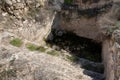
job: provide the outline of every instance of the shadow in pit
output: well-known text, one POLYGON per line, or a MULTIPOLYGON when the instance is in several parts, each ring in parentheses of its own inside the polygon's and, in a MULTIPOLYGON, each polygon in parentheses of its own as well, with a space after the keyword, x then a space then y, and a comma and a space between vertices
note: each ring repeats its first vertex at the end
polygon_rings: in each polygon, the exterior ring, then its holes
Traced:
POLYGON ((80 64, 81 67, 85 69, 83 73, 86 75, 88 75, 92 77, 93 79, 94 80, 104 80, 103 77, 103 75, 102 75, 104 72, 104 67, 102 63, 101 52, 101 47, 102 49, 101 43, 98 43, 90 39, 85 38, 81 37, 78 36, 70 32, 66 32, 62 30, 60 30, 52 29, 50 35, 49 35, 47 40, 46 41, 47 43, 51 45, 52 46, 50 47, 55 46, 57 47, 54 49, 61 51, 62 49, 70 53, 74 58, 74 63, 76 64, 80 64))

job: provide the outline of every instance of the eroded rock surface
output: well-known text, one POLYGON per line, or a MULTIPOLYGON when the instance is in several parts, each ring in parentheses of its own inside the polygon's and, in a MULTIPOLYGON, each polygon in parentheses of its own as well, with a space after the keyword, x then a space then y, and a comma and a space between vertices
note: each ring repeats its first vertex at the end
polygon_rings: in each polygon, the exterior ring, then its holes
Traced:
POLYGON ((88 76, 83 74, 83 72, 84 70, 80 68, 77 68, 72 65, 68 62, 61 59, 57 57, 54 57, 44 53, 35 52, 31 52, 27 50, 18 48, 11 46, 7 46, 1 45, 0 48, 0 80, 91 80, 93 79, 88 76))
MULTIPOLYGON (((118 0, 74 0, 72 4, 67 4, 63 5, 64 1, 65 0, 0 0, 0 55, 0 79, 3 80, 21 80, 19 79, 26 80, 72 80, 92 80, 91 76, 95 75, 96 76, 97 76, 96 80, 99 80, 101 76, 102 77, 101 73, 98 77, 98 74, 91 72, 87 72, 84 70, 80 68, 78 68, 72 65, 68 62, 59 58, 37 52, 31 52, 25 49, 25 47, 23 46, 19 48, 14 47, 9 44, 9 40, 11 40, 11 38, 18 37, 24 41, 32 42, 37 44, 38 45, 43 45, 46 37, 47 37, 51 30, 51 26, 53 26, 53 28, 57 27, 57 29, 61 29, 75 33, 79 36, 80 36, 103 42, 103 57, 105 69, 105 73, 106 80, 119 80, 120 78, 119 54, 120 56, 119 50, 119 46, 120 42, 119 37, 119 29, 118 31, 115 29, 119 28, 115 25, 120 19, 120 1, 118 0), (85 73, 90 73, 90 76, 86 76, 85 73), (53 19, 54 21, 56 23, 53 23, 53 19), (56 16, 56 12, 58 12, 57 14, 56 16), (113 31, 116 30, 115 32, 113 31)), ((60 36, 64 33, 60 32, 57 34, 60 36)), ((53 38, 50 35, 51 39, 53 38)))
POLYGON ((120 80, 119 75, 120 77, 119 72, 120 74, 119 69, 120 71, 119 64, 120 60, 119 59, 119 39, 119 30, 120 25, 118 26, 120 19, 120 1, 118 0, 81 0, 73 0, 73 2, 69 4, 64 4, 61 12, 58 13, 57 17, 53 26, 53 28, 57 30, 58 29, 65 30, 69 32, 75 33, 76 35, 95 40, 99 42, 102 42, 102 53, 103 61, 105 69, 105 73, 106 80, 120 80))
POLYGON ((96 2, 93 0, 72 0, 74 1, 70 4, 64 4, 63 8, 62 8, 63 10, 59 13, 58 13, 59 22, 57 25, 57 29, 58 27, 71 32, 75 33, 79 36, 85 37, 88 38, 99 41, 103 41, 107 34, 106 32, 107 32, 109 28, 113 28, 117 27, 115 25, 118 20, 120 16, 119 14, 120 10, 120 4, 119 6, 120 1, 119 0, 113 1, 115 0, 96 0, 96 2))
MULTIPOLYGON (((30 40, 28 41, 33 41, 39 44, 44 44, 44 40, 49 33, 51 29, 51 26, 55 16, 55 10, 54 6, 60 6, 58 7, 62 6, 59 4, 53 4, 48 2, 50 1, 44 0, 1 0, 0 7, 1 7, 0 10, 0 33, 5 32, 13 33, 14 34, 23 39, 30 40)), ((60 3, 62 4, 62 2, 60 3)))
POLYGON ((34 52, 28 51, 29 50, 25 48, 25 43, 30 42, 40 45, 44 44, 44 40, 49 33, 51 29, 52 23, 54 19, 56 12, 54 11, 59 11, 61 10, 61 6, 64 1, 62 0, 54 0, 51 2, 48 0, 0 0, 0 45, 0 80, 81 80, 92 80, 92 78, 91 77, 86 75, 82 72, 85 70, 81 68, 77 68, 74 66, 69 62, 61 59, 57 57, 51 56, 47 54, 44 51, 43 53, 35 51, 34 52), (23 46, 18 48, 11 45, 10 44, 10 40, 17 37, 21 39, 23 42, 24 43, 23 46))

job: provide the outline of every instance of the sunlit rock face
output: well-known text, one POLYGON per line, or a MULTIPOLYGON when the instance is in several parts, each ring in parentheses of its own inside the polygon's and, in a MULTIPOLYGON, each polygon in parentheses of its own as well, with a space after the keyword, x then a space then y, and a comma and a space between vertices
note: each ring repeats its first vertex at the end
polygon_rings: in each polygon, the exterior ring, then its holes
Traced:
MULTIPOLYGON (((120 13, 119 15, 120 9, 120 1, 118 0, 73 0, 72 4, 68 4, 64 3, 64 0, 0 0, 0 43, 3 43, 2 40, 5 36, 9 35, 16 36, 22 39, 36 43, 40 45, 44 44, 44 40, 51 30, 51 26, 53 25, 53 28, 61 29, 75 33, 79 36, 83 37, 88 38, 102 42, 103 42, 103 53, 102 51, 103 60, 105 68, 105 74, 106 80, 119 80, 120 72, 120 65, 119 54, 120 56, 119 49, 119 31, 117 31, 112 34, 112 38, 109 36, 111 32, 111 28, 112 29, 116 28, 115 24, 120 20, 120 13), (54 25, 53 23, 53 19, 55 23, 54 25), (56 11, 58 12, 56 16, 56 11), (108 36, 110 37, 108 40, 108 36)), ((40 59, 44 57, 39 58, 36 56, 41 56, 37 55, 33 56, 33 53, 29 54, 26 54, 27 52, 24 54, 28 55, 27 57, 23 55, 24 51, 17 55, 26 59, 25 61, 26 61, 28 56, 31 57, 31 61, 37 57, 37 59, 40 59)), ((77 74, 79 73, 76 68, 70 68, 70 70, 75 70, 77 74)), ((79 79, 79 77, 76 79, 76 76, 78 76, 78 75, 73 75, 73 80, 75 80, 79 79)), ((65 80, 70 80, 71 76, 70 74, 68 79, 65 78, 65 80)), ((90 80, 90 78, 83 78, 83 80, 90 80)), ((42 80, 47 79, 52 75, 48 75, 48 78, 42 78, 44 79, 42 80)), ((12 51, 16 50, 14 48, 10 50, 12 51)), ((29 76, 26 77, 25 80, 29 78, 29 76)), ((58 34, 61 36, 62 32, 58 34)), ((35 76, 39 77, 37 73, 37 76, 35 73, 35 76)), ((30 79, 33 80, 34 76, 30 79)), ((8 47, 10 46, 6 46, 4 47, 8 47)), ((14 53, 16 54, 18 51, 14 53)), ((57 61, 55 60, 53 59, 53 61, 57 61)), ((38 62, 38 64, 40 60, 38 60, 38 62)), ((29 65, 33 65, 33 62, 32 64, 29 65)), ((22 58, 19 59, 22 60, 22 58)), ((28 67, 30 66, 25 66, 28 67)), ((71 72, 72 73, 75 71, 71 72)), ((61 80, 61 75, 60 78, 61 80)))
POLYGON ((1 3, 0 8, 1 6, 0 11, 0 31, 1 33, 6 32, 12 33, 19 37, 23 39, 25 39, 29 41, 33 41, 40 44, 44 44, 44 40, 49 33, 51 29, 51 26, 55 16, 55 11, 60 11, 61 9, 61 4, 65 1, 61 0, 63 1, 56 0, 56 1, 54 0, 51 4, 49 0, 0 0, 0 5, 1 3))
POLYGON ((86 75, 84 75, 83 71, 85 71, 81 68, 77 68, 66 61, 57 57, 48 55, 48 54, 36 52, 32 52, 27 50, 22 49, 8 45, 7 46, 1 45, 0 46, 0 80, 71 80, 92 80, 92 78, 86 75))
POLYGON ((106 34, 107 29, 111 27, 115 27, 114 25, 116 24, 118 15, 120 9, 118 4, 116 4, 120 2, 119 1, 105 0, 73 0, 72 4, 64 4, 62 9, 64 9, 58 14, 60 15, 59 18, 59 22, 57 26, 58 26, 63 29, 77 34, 79 36, 85 37, 88 38, 99 41, 103 41, 106 34))
POLYGON ((6 43, 7 41, 9 44, 9 37, 12 38, 15 36, 21 38, 23 41, 26 40, 36 43, 40 46, 42 43, 43 45, 43 39, 49 34, 51 27, 53 21, 55 16, 55 11, 59 11, 61 10, 60 7, 63 2, 63 0, 53 0, 53 2, 52 3, 46 0, 0 0, 0 45, 0 80, 68 80, 72 79, 73 80, 77 80, 81 79, 82 80, 92 80, 92 78, 86 75, 85 76, 83 72, 84 70, 80 68, 78 68, 78 69, 72 65, 68 62, 63 60, 56 57, 51 56, 47 54, 35 51, 35 52, 28 51, 25 47, 15 47, 11 45, 6 43))

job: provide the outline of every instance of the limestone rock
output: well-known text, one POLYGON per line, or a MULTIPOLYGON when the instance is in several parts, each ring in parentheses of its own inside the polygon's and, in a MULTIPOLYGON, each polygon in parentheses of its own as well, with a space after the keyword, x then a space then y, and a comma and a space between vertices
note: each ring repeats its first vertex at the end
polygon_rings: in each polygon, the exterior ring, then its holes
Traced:
POLYGON ((58 24, 56 25, 63 29, 74 33, 78 35, 79 36, 80 36, 88 38, 99 41, 105 40, 104 39, 106 35, 106 31, 110 28, 114 28, 116 26, 114 26, 118 20, 119 16, 120 16, 119 14, 120 4, 119 6, 120 1, 119 0, 114 2, 114 0, 97 0, 95 3, 93 0, 89 0, 88 2, 88 0, 85 2, 82 0, 74 0, 72 4, 67 4, 69 5, 64 4, 62 10, 58 15, 60 15, 59 18, 60 19, 58 24))
POLYGON ((64 0, 49 0, 49 2, 52 6, 53 9, 57 11, 61 11, 62 4, 64 3, 64 0))
POLYGON ((88 76, 83 74, 83 72, 84 70, 80 68, 76 68, 66 61, 63 60, 56 57, 54 57, 44 53, 32 52, 26 51, 28 50, 20 49, 10 46, 6 46, 2 45, 1 47, 0 45, 0 79, 3 80, 20 80, 18 79, 25 80, 91 80, 93 79, 88 76), (7 74, 4 74, 5 73, 7 74))
MULTIPOLYGON (((2 0, 1 3, 3 5, 0 5, 1 10, 5 10, 3 11, 5 12, 1 11, 0 14, 3 16, 0 16, 0 29, 4 29, 6 33, 7 32, 12 33, 24 39, 31 41, 33 41, 42 45, 45 43, 44 40, 46 38, 49 33, 51 29, 51 26, 54 19, 56 13, 55 12, 53 8, 50 9, 50 6, 47 5, 49 5, 47 0, 16 0, 18 1, 14 0, 2 0), (6 13, 7 15, 3 14, 6 13)), ((0 32, 3 33, 4 33, 4 31, 0 32)), ((57 0, 56 2, 58 2, 57 0)), ((56 4, 57 6, 57 3, 56 4)), ((51 6, 52 8, 52 5, 51 6)))

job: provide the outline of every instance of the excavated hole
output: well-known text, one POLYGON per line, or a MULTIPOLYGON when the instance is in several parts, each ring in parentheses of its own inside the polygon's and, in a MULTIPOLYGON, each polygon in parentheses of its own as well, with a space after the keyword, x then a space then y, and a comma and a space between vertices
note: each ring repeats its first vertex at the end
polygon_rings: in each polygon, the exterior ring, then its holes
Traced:
POLYGON ((62 49, 66 51, 71 54, 71 55, 76 57, 78 58, 75 62, 81 65, 82 67, 83 68, 87 70, 88 70, 102 74, 104 73, 104 67, 102 63, 102 59, 101 55, 102 47, 101 43, 98 43, 93 40, 86 38, 80 37, 70 32, 67 32, 58 30, 58 31, 53 29, 51 32, 52 33, 52 37, 51 41, 48 37, 47 43, 48 43, 52 46, 50 47, 55 46, 57 46, 56 50, 57 50, 61 51, 62 49))
POLYGON ((70 53, 71 54, 76 56, 80 58, 84 58, 89 60, 92 61, 96 62, 100 62, 102 61, 101 56, 101 50, 102 46, 101 48, 101 43, 98 43, 90 39, 85 38, 81 37, 78 36, 74 34, 69 32, 65 33, 64 33, 61 35, 56 35, 56 34, 61 32, 62 31, 57 31, 53 30, 52 33, 54 38, 52 39, 54 40, 48 40, 46 41, 52 45, 55 45, 59 47, 59 50, 63 49, 70 53))

